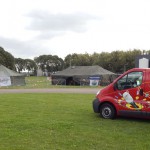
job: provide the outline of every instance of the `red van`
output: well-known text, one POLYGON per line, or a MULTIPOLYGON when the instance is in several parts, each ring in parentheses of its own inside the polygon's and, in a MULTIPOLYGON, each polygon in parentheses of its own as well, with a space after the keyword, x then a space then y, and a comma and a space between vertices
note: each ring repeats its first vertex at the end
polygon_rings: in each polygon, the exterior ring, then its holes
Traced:
POLYGON ((120 76, 112 83, 98 92, 93 102, 93 109, 95 113, 100 113, 100 116, 107 119, 112 119, 118 116, 127 116, 143 118, 150 118, 150 68, 145 69, 143 68, 134 68, 130 70, 129 70, 120 76))

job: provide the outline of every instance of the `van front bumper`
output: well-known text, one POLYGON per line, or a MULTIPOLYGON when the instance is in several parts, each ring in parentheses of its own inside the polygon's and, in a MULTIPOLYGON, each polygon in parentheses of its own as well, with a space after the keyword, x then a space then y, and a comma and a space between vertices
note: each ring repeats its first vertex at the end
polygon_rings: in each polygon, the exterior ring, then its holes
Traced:
POLYGON ((99 108, 100 104, 99 98, 98 100, 97 98, 93 100, 93 109, 95 113, 99 113, 100 112, 99 108))

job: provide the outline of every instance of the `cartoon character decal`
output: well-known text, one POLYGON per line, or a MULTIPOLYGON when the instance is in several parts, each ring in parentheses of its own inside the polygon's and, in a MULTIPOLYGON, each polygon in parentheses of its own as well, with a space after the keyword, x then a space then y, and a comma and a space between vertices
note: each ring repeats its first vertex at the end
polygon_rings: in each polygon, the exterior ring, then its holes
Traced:
POLYGON ((129 93, 130 92, 124 92, 123 95, 123 97, 128 104, 129 104, 134 108, 138 108, 137 104, 135 103, 132 97, 129 93))
POLYGON ((119 94, 115 96, 115 98, 118 104, 129 109, 134 110, 142 110, 144 108, 150 108, 150 91, 146 93, 143 93, 143 98, 144 99, 140 100, 140 102, 138 101, 140 97, 139 98, 140 89, 142 88, 138 87, 136 94, 137 95, 133 98, 130 94, 128 90, 122 93, 120 92, 117 93, 119 94), (143 104, 142 102, 143 100, 144 102, 143 104))

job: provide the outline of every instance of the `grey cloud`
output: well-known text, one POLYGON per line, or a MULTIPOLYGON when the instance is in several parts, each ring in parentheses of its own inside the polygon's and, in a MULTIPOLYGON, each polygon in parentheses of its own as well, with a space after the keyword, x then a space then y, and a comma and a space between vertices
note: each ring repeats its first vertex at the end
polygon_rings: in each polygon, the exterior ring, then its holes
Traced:
POLYGON ((87 30, 86 26, 88 22, 88 21, 98 19, 100 18, 87 14, 83 13, 65 14, 50 14, 49 12, 41 11, 32 11, 32 12, 27 15, 27 16, 31 18, 31 20, 30 24, 27 28, 31 30, 40 31, 41 37, 48 37, 52 38, 52 37, 60 35, 65 34, 66 31, 79 32, 84 32, 87 30))
POLYGON ((66 33, 63 31, 54 31, 56 32, 52 31, 48 31, 50 32, 45 31, 41 31, 40 35, 37 37, 40 39, 50 39, 57 36, 63 35, 66 33))
POLYGON ((5 50, 9 52, 16 58, 18 57, 23 58, 33 58, 37 56, 42 55, 41 50, 44 53, 51 54, 51 52, 48 48, 44 47, 39 44, 39 41, 35 42, 36 41, 22 41, 10 38, 8 38, 0 37, 0 46, 4 48, 5 50))

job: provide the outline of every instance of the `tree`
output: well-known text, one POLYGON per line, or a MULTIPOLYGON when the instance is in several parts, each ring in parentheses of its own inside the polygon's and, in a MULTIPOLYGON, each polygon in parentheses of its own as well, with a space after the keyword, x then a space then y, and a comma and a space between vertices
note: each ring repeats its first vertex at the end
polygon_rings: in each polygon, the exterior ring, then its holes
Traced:
POLYGON ((75 53, 67 55, 64 60, 60 58, 56 55, 42 55, 38 57, 34 58, 34 60, 28 59, 14 58, 11 54, 7 52, 1 47, 0 48, 0 64, 2 64, 7 67, 13 70, 15 70, 15 66, 18 72, 20 72, 24 70, 33 71, 31 72, 36 72, 37 66, 44 72, 49 72, 50 74, 61 70, 70 66, 83 66, 98 65, 102 67, 115 73, 122 73, 127 70, 135 67, 135 57, 142 54, 150 54, 150 50, 146 51, 147 50, 142 50, 137 49, 125 51, 121 50, 112 51, 111 53, 106 52, 96 53, 92 53, 94 54, 90 55, 87 53, 83 54, 79 54, 75 53))
POLYGON ((59 58, 57 55, 51 56, 53 55, 41 55, 41 56, 34 58, 34 60, 39 68, 42 69, 43 72, 46 72, 53 73, 57 71, 59 71, 63 69, 63 65, 64 65, 63 59, 59 58))
POLYGON ((8 52, 6 51, 1 47, 0 48, 0 64, 1 64, 8 68, 12 70, 15 70, 15 60, 13 56, 8 52))
POLYGON ((125 71, 129 69, 134 68, 135 64, 135 60, 136 56, 141 55, 142 51, 141 50, 133 49, 135 50, 130 51, 132 50, 127 51, 126 54, 126 65, 127 63, 126 70, 125 71))
POLYGON ((34 74, 32 75, 36 75, 37 66, 35 62, 33 60, 29 59, 25 59, 24 62, 25 60, 25 70, 28 70, 28 75, 30 71, 32 73, 34 74))
POLYGON ((24 59, 20 58, 15 58, 15 63, 16 69, 19 73, 24 70, 25 70, 25 64, 26 64, 24 59))
POLYGON ((125 52, 121 51, 114 51, 110 53, 110 58, 109 56, 110 61, 109 59, 110 64, 109 69, 110 67, 110 71, 115 72, 121 72, 121 71, 123 67, 122 68, 123 64, 123 60, 124 62, 123 57, 123 53, 125 52))
POLYGON ((36 75, 37 66, 35 62, 33 60, 29 59, 15 58, 15 62, 16 70, 20 73, 22 71, 26 71, 27 69, 29 75, 29 72, 32 72, 33 75, 36 75))
POLYGON ((99 54, 97 53, 95 53, 92 55, 93 59, 92 57, 93 61, 93 65, 98 65, 106 69, 107 69, 110 63, 110 53, 106 52, 103 52, 99 54))
POLYGON ((64 60, 65 68, 66 68, 70 66, 81 66, 94 65, 98 65, 102 67, 115 73, 122 73, 127 70, 135 67, 135 57, 142 54, 142 53, 149 54, 150 54, 150 50, 148 51, 142 50, 144 51, 142 51, 138 49, 133 49, 135 50, 130 50, 126 51, 120 50, 112 51, 111 53, 107 52, 103 52, 99 53, 94 52, 92 55, 86 54, 78 54, 76 53, 67 55, 64 60))
POLYGON ((92 63, 92 58, 88 53, 82 54, 77 54, 75 53, 71 55, 72 54, 70 54, 66 56, 64 61, 65 67, 66 68, 70 66, 90 66, 92 63))

